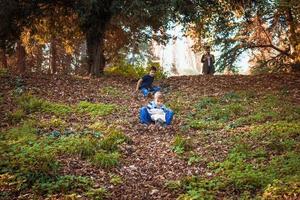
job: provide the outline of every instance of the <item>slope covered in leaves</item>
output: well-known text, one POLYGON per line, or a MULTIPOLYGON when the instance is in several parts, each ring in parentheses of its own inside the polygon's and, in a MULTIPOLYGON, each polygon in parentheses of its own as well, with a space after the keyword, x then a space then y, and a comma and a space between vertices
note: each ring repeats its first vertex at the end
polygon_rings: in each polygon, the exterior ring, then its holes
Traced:
POLYGON ((0 79, 1 175, 0 182, 1 198, 42 199, 173 199, 189 199, 262 198, 269 199, 270 195, 279 199, 285 196, 294 199, 300 198, 300 173, 298 167, 300 143, 300 82, 299 75, 281 74, 254 76, 194 76, 172 77, 159 82, 166 96, 166 104, 176 112, 173 125, 166 128, 140 125, 138 118, 139 108, 147 103, 140 95, 137 100, 131 96, 137 82, 119 77, 104 77, 97 79, 66 76, 52 76, 31 74, 21 77, 3 73, 0 79))

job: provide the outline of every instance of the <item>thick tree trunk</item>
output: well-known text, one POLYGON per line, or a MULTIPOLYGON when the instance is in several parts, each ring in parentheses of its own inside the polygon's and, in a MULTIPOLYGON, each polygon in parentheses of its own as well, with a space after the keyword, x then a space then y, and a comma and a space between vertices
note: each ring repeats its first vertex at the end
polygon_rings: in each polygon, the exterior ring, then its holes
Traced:
POLYGON ((290 53, 293 65, 293 70, 296 71, 300 71, 300 53, 297 49, 297 45, 298 47, 300 45, 300 41, 298 39, 296 29, 296 24, 294 16, 293 16, 291 8, 287 8, 287 10, 285 11, 287 23, 288 25, 288 38, 290 45, 290 53))
POLYGON ((88 64, 89 74, 93 76, 95 76, 99 77, 103 72, 105 65, 104 46, 104 33, 101 33, 95 36, 93 33, 87 35, 87 46, 88 64))
POLYGON ((57 71, 57 43, 55 39, 53 39, 51 40, 50 55, 50 68, 51 74, 55 74, 57 71))
POLYGON ((24 47, 23 47, 21 42, 19 41, 17 44, 17 71, 21 73, 24 73, 26 68, 26 52, 24 47))
POLYGON ((0 68, 8 68, 7 59, 6 53, 5 49, 0 49, 0 68))

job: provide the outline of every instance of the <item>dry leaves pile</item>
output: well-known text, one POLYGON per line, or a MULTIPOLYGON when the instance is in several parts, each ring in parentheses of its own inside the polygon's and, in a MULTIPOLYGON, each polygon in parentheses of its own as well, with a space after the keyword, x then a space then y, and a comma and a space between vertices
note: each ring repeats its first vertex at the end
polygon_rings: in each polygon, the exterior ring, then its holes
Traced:
MULTIPOLYGON (((77 125, 86 126, 95 120, 104 121, 112 126, 116 126, 121 129, 133 140, 132 144, 122 145, 122 156, 121 163, 117 168, 103 170, 95 167, 79 158, 60 157, 63 164, 63 173, 93 177, 99 185, 105 185, 110 193, 110 199, 176 199, 178 193, 173 192, 165 187, 166 181, 177 179, 192 175, 211 175, 206 166, 208 161, 222 160, 232 145, 226 140, 229 134, 222 130, 211 135, 193 140, 193 149, 205 160, 193 165, 188 165, 186 158, 179 156, 171 150, 171 144, 175 135, 180 132, 188 138, 197 136, 198 132, 188 129, 183 129, 184 119, 196 101, 203 96, 221 96, 230 91, 250 90, 258 94, 283 90, 288 90, 291 95, 291 100, 298 104, 300 103, 300 75, 284 74, 249 76, 236 75, 232 76, 192 76, 172 77, 157 83, 162 86, 168 101, 180 101, 182 109, 176 113, 173 125, 164 129, 157 127, 149 127, 139 124, 138 116, 139 108, 148 102, 141 98, 135 100, 132 95, 136 82, 118 77, 103 77, 98 79, 64 76, 53 76, 33 74, 29 74, 22 77, 25 90, 37 96, 50 101, 73 105, 81 101, 113 103, 125 109, 115 114, 91 120, 88 116, 79 116, 72 114, 63 118, 69 126, 77 125), (114 185, 109 182, 109 172, 122 177, 123 184, 114 185)), ((6 129, 10 126, 5 117, 8 112, 15 110, 15 104, 13 98, 13 93, 16 88, 15 83, 17 77, 10 75, 0 78, 1 101, 0 106, 0 129, 6 129)))

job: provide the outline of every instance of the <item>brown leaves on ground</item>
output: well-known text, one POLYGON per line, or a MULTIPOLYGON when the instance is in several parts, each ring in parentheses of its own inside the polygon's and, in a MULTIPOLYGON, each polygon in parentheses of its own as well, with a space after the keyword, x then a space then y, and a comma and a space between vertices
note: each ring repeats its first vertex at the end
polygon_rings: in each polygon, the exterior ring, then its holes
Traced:
MULTIPOLYGON (((97 121, 103 121, 112 126, 116 126, 132 139, 133 143, 121 147, 122 153, 121 165, 108 171, 96 168, 79 158, 60 158, 63 164, 63 173, 93 177, 99 184, 107 187, 110 194, 110 199, 175 199, 179 194, 164 187, 167 180, 173 180, 192 175, 211 175, 206 166, 206 162, 223 159, 231 145, 226 139, 228 133, 222 131, 206 137, 191 129, 183 130, 184 120, 195 102, 203 96, 221 96, 230 91, 239 91, 243 90, 254 91, 255 93, 272 92, 284 90, 288 90, 294 103, 300 103, 300 75, 286 74, 247 76, 238 75, 230 76, 190 76, 172 77, 160 82, 167 97, 167 101, 179 102, 181 107, 175 116, 173 125, 166 128, 148 127, 139 123, 139 108, 147 103, 140 95, 136 98, 133 94, 136 82, 118 77, 104 77, 95 79, 80 77, 29 74, 23 77, 26 91, 49 101, 58 102, 73 105, 81 101, 112 103, 125 108, 123 110, 105 117, 92 118, 87 116, 80 116, 73 114, 63 117, 70 127, 75 125, 86 126, 97 121), (198 135, 199 140, 194 141, 194 149, 205 161, 189 166, 186 158, 179 156, 171 150, 171 143, 176 133, 183 133, 186 137, 198 135), (118 185, 109 184, 108 173, 113 173, 123 178, 123 183, 118 185)), ((13 99, 14 84, 16 77, 12 76, 0 77, 1 100, 0 109, 0 128, 4 129, 8 128, 9 124, 4 116, 9 112, 15 110, 16 105, 13 99)))

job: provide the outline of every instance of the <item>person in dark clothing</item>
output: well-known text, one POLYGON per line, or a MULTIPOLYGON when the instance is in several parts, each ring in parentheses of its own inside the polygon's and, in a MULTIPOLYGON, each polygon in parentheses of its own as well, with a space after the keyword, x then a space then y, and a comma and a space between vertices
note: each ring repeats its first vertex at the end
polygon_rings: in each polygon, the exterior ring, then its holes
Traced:
POLYGON ((202 56, 201 61, 203 64, 203 68, 202 73, 204 74, 208 74, 213 75, 215 73, 214 64, 215 60, 214 55, 213 56, 210 52, 210 47, 206 47, 206 53, 202 56))
POLYGON ((156 67, 152 66, 150 70, 149 74, 146 75, 141 78, 137 83, 136 89, 135 92, 138 92, 139 90, 143 93, 144 97, 146 97, 150 94, 153 93, 153 94, 158 91, 160 91, 160 87, 158 86, 153 86, 152 84, 154 80, 155 74, 157 70, 156 67))

